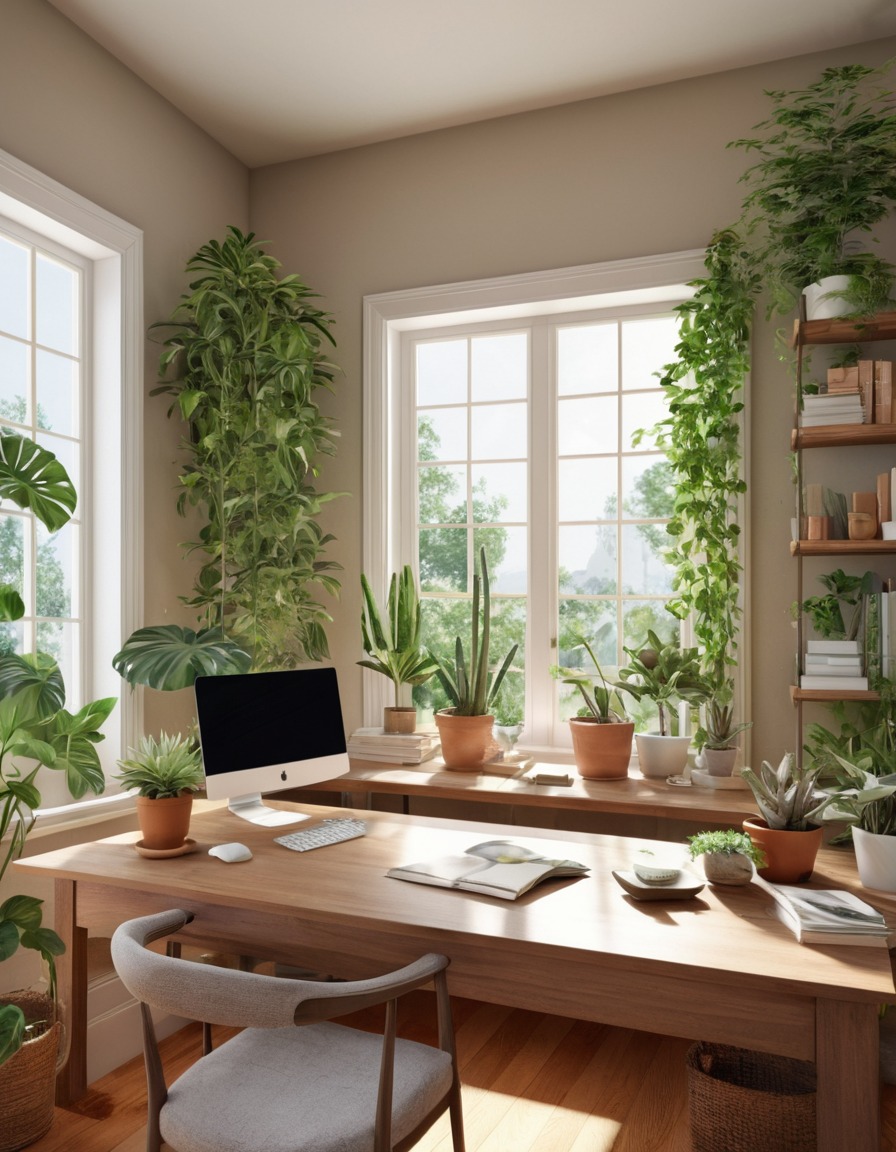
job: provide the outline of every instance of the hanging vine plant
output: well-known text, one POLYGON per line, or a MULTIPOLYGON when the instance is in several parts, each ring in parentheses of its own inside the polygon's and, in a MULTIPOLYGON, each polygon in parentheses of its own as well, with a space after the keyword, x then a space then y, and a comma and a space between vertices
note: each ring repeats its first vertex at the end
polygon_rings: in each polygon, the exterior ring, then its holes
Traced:
POLYGON ((693 282, 694 295, 676 308, 680 323, 675 362, 667 365, 661 378, 670 415, 656 426, 658 447, 665 453, 673 469, 676 487, 673 516, 666 531, 675 539, 670 554, 674 562, 673 588, 675 595, 667 607, 680 620, 691 614, 704 668, 723 698, 732 696, 731 669, 736 663, 738 621, 741 614, 739 586, 741 568, 738 551, 737 499, 747 490, 741 472, 739 415, 743 409, 742 389, 749 366, 749 347, 754 304, 762 283, 750 253, 735 229, 725 229, 714 236, 705 256, 706 276, 693 282))
POLYGON ((254 669, 283 669, 329 655, 325 626, 331 620, 319 594, 337 595, 340 586, 324 550, 333 538, 322 531, 317 518, 324 504, 339 494, 319 492, 316 486, 320 458, 334 453, 337 433, 314 402, 318 389, 331 389, 335 368, 324 358, 323 343, 332 341, 329 316, 311 303, 314 294, 295 274, 278 279, 279 262, 263 252, 252 235, 231 227, 225 240, 206 243, 187 264, 187 271, 195 276, 170 322, 153 327, 168 330, 160 365, 163 383, 152 392, 174 396, 172 407, 190 427, 184 445, 189 459, 179 478, 178 512, 197 507, 205 520, 197 539, 184 546, 202 558, 191 595, 181 598, 200 612, 201 630, 185 639, 183 629, 168 625, 134 633, 113 661, 128 681, 165 689, 191 683, 197 670, 194 649, 201 647, 202 667, 220 649, 228 672, 243 650, 254 669), (178 675, 167 674, 174 656, 178 675))

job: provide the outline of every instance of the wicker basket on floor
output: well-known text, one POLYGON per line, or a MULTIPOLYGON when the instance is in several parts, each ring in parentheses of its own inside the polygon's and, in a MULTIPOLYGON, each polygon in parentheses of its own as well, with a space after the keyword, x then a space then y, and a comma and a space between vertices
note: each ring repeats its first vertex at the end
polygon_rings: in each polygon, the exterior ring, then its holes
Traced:
POLYGON ((687 1057, 690 1119, 693 1152, 816 1152, 816 1076, 814 1063, 724 1045, 699 1042, 690 1047, 687 1057))
POLYGON ((42 1137, 51 1127, 54 1117, 55 1079, 60 1042, 61 1024, 55 1019, 55 1004, 51 997, 38 992, 22 991, 0 995, 0 1004, 16 1004, 24 1013, 27 1025, 46 1020, 47 1026, 40 1036, 23 1044, 20 1050, 0 1067, 0 1152, 15 1152, 42 1137))

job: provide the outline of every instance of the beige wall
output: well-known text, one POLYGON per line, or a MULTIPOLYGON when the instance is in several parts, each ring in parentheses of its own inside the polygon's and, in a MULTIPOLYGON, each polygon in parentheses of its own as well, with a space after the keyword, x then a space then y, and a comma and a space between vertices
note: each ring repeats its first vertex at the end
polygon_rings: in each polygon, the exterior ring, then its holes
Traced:
MULTIPOLYGON (((330 634, 332 654, 340 671, 348 725, 359 721, 358 573, 361 561, 362 429, 361 379, 362 297, 373 293, 704 247, 713 229, 736 219, 743 194, 737 180, 745 165, 743 156, 724 147, 768 113, 763 89, 809 84, 828 63, 883 62, 896 48, 892 40, 432 133, 252 172, 250 182, 251 227, 272 242, 275 255, 317 289, 336 316, 337 360, 344 372, 331 407, 342 431, 339 459, 324 473, 327 484, 353 496, 329 507, 328 525, 339 538, 332 552, 345 566, 343 593, 330 634)), ((793 646, 789 607, 795 596, 795 565, 787 553, 793 496, 788 460, 791 390, 786 369, 778 363, 769 332, 760 324, 749 408, 752 554, 747 576, 752 588, 752 714, 755 719, 753 757, 775 758, 794 745, 794 722, 788 694, 793 646)), ((890 235, 887 249, 896 257, 896 236, 890 235)))
MULTIPOLYGON (((232 224, 245 229, 248 221, 248 173, 244 166, 43 0, 3 0, 0 25, 0 147, 144 232, 144 297, 146 325, 169 316, 185 286, 184 264, 200 245, 232 224)), ((144 380, 134 382, 145 397, 145 617, 148 622, 194 622, 177 603, 177 595, 189 591, 190 581, 178 543, 187 538, 185 524, 174 515, 174 489, 180 429, 167 419, 165 397, 147 398, 155 382, 159 347, 147 341, 144 380)), ((147 699, 147 725, 188 722, 191 711, 186 692, 176 699, 147 699)))

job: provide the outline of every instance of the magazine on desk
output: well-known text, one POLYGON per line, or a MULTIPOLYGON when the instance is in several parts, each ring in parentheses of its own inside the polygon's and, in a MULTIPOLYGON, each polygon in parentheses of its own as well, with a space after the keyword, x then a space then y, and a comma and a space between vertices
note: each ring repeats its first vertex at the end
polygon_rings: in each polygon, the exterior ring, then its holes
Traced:
POLYGON ((501 840, 480 843, 468 848, 465 853, 399 866, 388 870, 387 876, 411 882, 481 893, 509 900, 514 900, 544 880, 585 875, 589 868, 573 860, 548 858, 519 844, 501 840))
POLYGON ((890 947, 892 933, 881 913, 852 893, 842 890, 814 890, 808 888, 771 884, 762 880, 762 886, 768 890, 775 900, 775 911, 779 919, 789 927, 801 943, 890 947))

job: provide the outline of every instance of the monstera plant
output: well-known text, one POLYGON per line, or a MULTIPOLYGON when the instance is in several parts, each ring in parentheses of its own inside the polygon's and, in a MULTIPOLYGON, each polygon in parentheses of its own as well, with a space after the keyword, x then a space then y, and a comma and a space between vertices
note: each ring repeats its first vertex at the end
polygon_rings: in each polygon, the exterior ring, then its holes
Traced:
MULTIPOLYGON (((99 730, 117 702, 114 698, 96 700, 73 714, 65 709, 65 687, 58 665, 51 656, 40 654, 10 655, 0 660, 0 885, 12 861, 20 857, 42 801, 36 778, 42 767, 65 773, 69 793, 78 800, 89 791, 99 795, 106 783, 95 746, 104 738, 99 730)), ((76 492, 66 472, 54 455, 16 433, 0 433, 0 500, 9 500, 23 510, 29 510, 52 533, 67 524, 76 506, 76 492)), ((0 905, 0 961, 8 959, 21 947, 36 950, 48 964, 51 995, 55 993, 55 958, 65 950, 59 935, 42 925, 42 901, 32 896, 10 895, 0 905)), ((0 1006, 0 1064, 15 1055, 24 1040, 25 1016, 15 1003, 0 1006)), ((19 590, 8 583, 0 585, 0 621, 22 619, 26 610, 19 590)))

